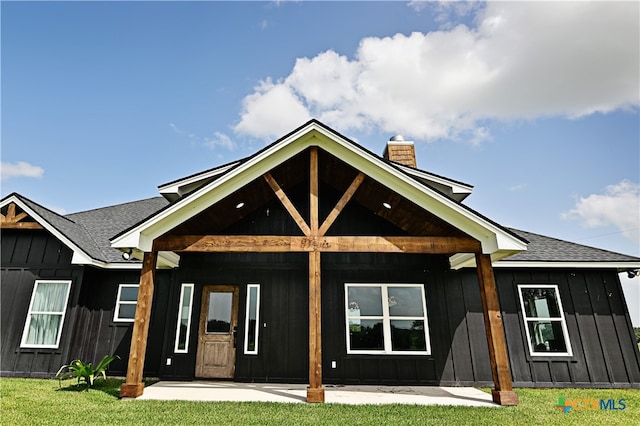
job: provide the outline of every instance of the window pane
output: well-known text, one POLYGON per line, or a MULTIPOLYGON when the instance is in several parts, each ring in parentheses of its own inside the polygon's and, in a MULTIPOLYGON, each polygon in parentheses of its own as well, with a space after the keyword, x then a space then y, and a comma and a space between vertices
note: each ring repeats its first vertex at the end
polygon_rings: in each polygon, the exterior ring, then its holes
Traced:
POLYGON ((32 312, 65 312, 65 301, 69 284, 64 282, 60 283, 52 282, 38 282, 32 306, 32 312))
POLYGON ((257 354, 257 336, 258 304, 259 290, 257 285, 252 285, 248 287, 247 302, 246 334, 245 351, 246 353, 257 354))
POLYGON ((32 314, 25 343, 31 345, 56 345, 62 315, 58 315, 32 314))
POLYGON ((120 301, 127 301, 136 302, 137 300, 138 290, 138 286, 133 287, 127 286, 122 286, 121 288, 120 297, 120 301))
POLYGON ((561 321, 528 321, 529 334, 531 339, 531 346, 534 352, 567 352, 561 321))
POLYGON ((424 327, 424 320, 391 320, 391 327, 392 349, 395 351, 426 351, 426 343, 424 327))
POLYGON ((231 317, 232 299, 233 293, 229 292, 211 292, 209 295, 209 306, 208 311, 206 333, 229 332, 231 325, 231 317))
POLYGON ((560 318, 560 311, 555 288, 521 288, 526 317, 531 318, 560 318))
POLYGON ((348 288, 348 299, 349 315, 354 316, 358 315, 363 316, 382 316, 383 312, 382 307, 381 287, 376 287, 352 286, 348 288))
POLYGON ((118 318, 121 319, 135 319, 136 304, 120 304, 118 310, 118 318))
POLYGON ((179 309, 178 327, 175 347, 173 351, 180 352, 187 352, 187 345, 188 341, 191 311, 192 293, 193 285, 189 284, 183 284, 181 290, 181 298, 182 302, 179 309))
POLYGON ((423 317, 423 304, 421 287, 402 287, 390 286, 388 289, 388 294, 389 312, 390 316, 398 316, 423 317))
POLYGON ((382 321, 378 320, 370 320, 358 319, 349 321, 350 345, 350 350, 383 350, 384 348, 383 330, 382 321))

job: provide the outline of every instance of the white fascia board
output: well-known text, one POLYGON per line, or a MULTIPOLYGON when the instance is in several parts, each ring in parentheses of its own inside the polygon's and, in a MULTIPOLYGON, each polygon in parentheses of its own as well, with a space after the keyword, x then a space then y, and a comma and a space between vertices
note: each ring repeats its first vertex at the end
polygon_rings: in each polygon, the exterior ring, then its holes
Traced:
POLYGON ((197 183, 214 177, 222 174, 238 164, 240 162, 235 162, 225 166, 219 167, 212 170, 179 180, 172 183, 159 186, 158 189, 160 194, 173 194, 181 196, 185 193, 182 188, 197 184, 197 183))
POLYGON ((414 169, 400 164, 395 164, 399 167, 405 172, 419 178, 427 180, 449 187, 453 193, 460 194, 471 194, 473 190, 473 187, 456 182, 450 180, 442 177, 436 176, 424 171, 414 169))
POLYGON ((512 261, 504 260, 495 263, 493 266, 497 268, 551 268, 585 269, 616 269, 620 270, 635 269, 640 269, 640 262, 616 262, 596 261, 592 262, 564 261, 512 261))
POLYGON ((30 208, 18 198, 15 196, 11 196, 4 201, 2 207, 12 202, 17 205, 31 217, 35 219, 39 225, 40 225, 47 231, 57 238, 73 252, 71 264, 83 265, 97 263, 103 263, 92 258, 83 250, 64 235, 38 214, 30 208))
MULTIPOLYGON (((474 253, 458 253, 450 256, 449 261, 451 269, 456 270, 469 267, 476 267, 476 261, 474 253)), ((515 254, 519 253, 522 250, 518 251, 501 250, 490 254, 491 259, 493 266, 499 265, 501 260, 515 254)))
POLYGON ((215 181, 201 188, 185 199, 179 201, 156 216, 134 228, 112 241, 112 248, 136 248, 142 251, 151 251, 154 239, 204 210, 216 202, 240 189, 247 184, 310 146, 318 146, 359 170, 461 230, 481 242, 483 253, 494 253, 498 251, 506 251, 512 254, 526 249, 526 244, 488 221, 476 215, 442 194, 427 187, 407 176, 398 169, 382 161, 315 123, 310 123, 237 167, 215 181))

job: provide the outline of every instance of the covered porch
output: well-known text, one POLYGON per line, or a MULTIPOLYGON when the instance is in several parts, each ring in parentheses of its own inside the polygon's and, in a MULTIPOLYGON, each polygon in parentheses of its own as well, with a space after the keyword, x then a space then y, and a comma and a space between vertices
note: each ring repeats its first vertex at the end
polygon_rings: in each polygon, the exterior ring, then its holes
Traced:
POLYGON ((141 226, 118 238, 115 246, 133 248, 144 255, 126 381, 121 390, 121 397, 138 397, 144 394, 142 378, 158 253, 308 253, 308 345, 309 373, 303 396, 306 402, 327 402, 327 387, 323 385, 322 342, 321 262, 323 253, 383 253, 445 255, 476 267, 480 291, 494 388, 491 395, 492 401, 501 405, 517 405, 518 399, 512 388, 510 368, 491 258, 515 251, 524 244, 491 223, 434 192, 429 194, 417 193, 415 183, 398 175, 394 168, 367 158, 367 153, 353 152, 353 148, 334 135, 328 138, 314 126, 307 134, 289 136, 291 140, 279 141, 280 149, 255 160, 226 181, 222 179, 207 186, 210 190, 195 194, 193 200, 182 200, 141 226), (243 215, 238 209, 249 199, 262 202, 274 197, 278 198, 300 232, 287 235, 257 235, 231 234, 223 232, 243 215), (348 235, 328 233, 351 199, 401 230, 401 235, 348 235), (319 189, 321 182, 341 194, 331 209, 320 208, 319 189), (308 182, 307 206, 296 205, 289 196, 288 189, 301 182, 308 182), (223 217, 214 213, 213 205, 216 211, 237 212, 223 217), (214 232, 201 226, 205 223, 217 226, 214 232), (278 163, 273 160, 279 155, 286 156, 278 163))

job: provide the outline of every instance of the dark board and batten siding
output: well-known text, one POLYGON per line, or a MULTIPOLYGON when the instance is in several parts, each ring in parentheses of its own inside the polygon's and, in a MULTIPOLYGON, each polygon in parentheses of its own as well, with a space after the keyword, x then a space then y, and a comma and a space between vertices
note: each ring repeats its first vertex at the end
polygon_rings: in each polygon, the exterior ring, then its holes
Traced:
POLYGON ((323 351, 324 379, 326 383, 347 384, 432 385, 464 385, 477 384, 490 385, 492 380, 478 287, 477 282, 466 282, 460 279, 461 273, 449 270, 446 256, 369 254, 324 255, 322 275, 323 279, 323 351), (413 283, 424 284, 425 290, 431 347, 431 355, 360 355, 346 353, 346 329, 344 291, 344 283, 413 283), (332 361, 336 361, 336 369, 331 368, 332 361))
POLYGON ((615 270, 563 270, 555 269, 541 270, 508 270, 496 269, 496 277, 512 371, 514 386, 529 387, 640 387, 640 355, 634 338, 632 325, 628 315, 620 282, 615 270), (574 356, 558 357, 530 356, 527 343, 517 288, 518 284, 557 284, 565 313, 569 337, 574 356))
MULTIPOLYGON (((140 270, 117 271, 72 265, 72 251, 48 232, 41 230, 2 230, 1 319, 0 328, 2 335, 0 374, 4 376, 31 377, 53 377, 61 365, 76 359, 96 363, 106 354, 115 354, 121 357, 110 365, 109 375, 125 375, 133 323, 113 321, 117 293, 119 284, 138 284, 140 279, 140 270), (59 348, 20 348, 21 341, 35 280, 71 280, 71 288, 60 341, 59 348)), ((150 328, 148 352, 145 361, 145 375, 158 376, 171 271, 159 270, 156 275, 156 289, 150 328)))
POLYGON ((299 254, 192 254, 182 256, 180 268, 173 283, 172 300, 169 305, 167 317, 163 360, 172 358, 171 365, 162 364, 159 377, 167 379, 194 379, 195 357, 198 338, 198 325, 203 285, 236 285, 240 288, 235 380, 239 381, 307 383, 308 370, 308 276, 307 255, 299 254), (247 355, 243 354, 246 304, 246 284, 260 284, 261 301, 259 346, 258 355, 247 355), (175 335, 180 287, 183 282, 195 284, 189 346, 189 354, 174 354, 175 335))
POLYGON ((71 265, 72 251, 51 235, 41 230, 3 230, 1 241, 2 270, 0 280, 2 287, 0 327, 2 335, 0 374, 4 376, 33 377, 51 377, 67 359, 75 321, 78 297, 83 275, 83 268, 71 265), (72 281, 65 319, 63 326, 59 347, 54 349, 46 348, 20 348, 21 340, 34 286, 36 280, 53 280, 55 279, 72 281))
MULTIPOLYGON (((117 322, 113 320, 119 284, 140 284, 140 270, 113 271, 87 267, 77 309, 78 317, 73 334, 74 338, 70 350, 70 356, 77 359, 98 361, 105 355, 117 355, 119 359, 114 360, 109 367, 109 375, 125 375, 132 336, 133 322, 117 322)), ((159 373, 165 322, 167 313, 168 294, 171 280, 171 271, 159 270, 156 272, 154 297, 152 303, 152 313, 150 321, 148 343, 144 371, 147 376, 157 377, 159 373)))

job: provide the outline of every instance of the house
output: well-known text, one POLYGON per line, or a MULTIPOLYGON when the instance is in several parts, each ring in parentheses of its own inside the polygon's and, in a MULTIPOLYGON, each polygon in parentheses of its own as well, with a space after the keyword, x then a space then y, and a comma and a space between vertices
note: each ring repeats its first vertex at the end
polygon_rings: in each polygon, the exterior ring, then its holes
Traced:
POLYGON ((159 186, 159 197, 62 216, 15 192, 0 201, 2 238, 1 375, 6 376, 51 377, 61 365, 77 358, 96 361, 107 353, 122 357, 111 365, 110 374, 127 376, 120 395, 134 397, 143 394, 143 375, 172 381, 222 377, 234 381, 308 383, 307 401, 323 402, 325 384, 463 385, 492 386, 494 401, 508 406, 519 402, 512 387, 611 387, 640 388, 640 355, 617 273, 640 270, 640 259, 502 226, 463 204, 473 187, 417 168, 412 143, 393 137, 380 157, 314 119, 251 156, 159 186))

